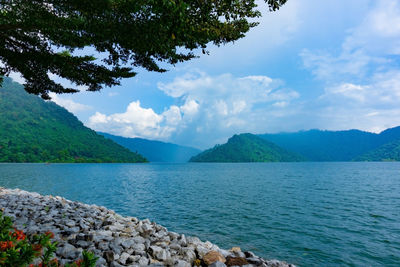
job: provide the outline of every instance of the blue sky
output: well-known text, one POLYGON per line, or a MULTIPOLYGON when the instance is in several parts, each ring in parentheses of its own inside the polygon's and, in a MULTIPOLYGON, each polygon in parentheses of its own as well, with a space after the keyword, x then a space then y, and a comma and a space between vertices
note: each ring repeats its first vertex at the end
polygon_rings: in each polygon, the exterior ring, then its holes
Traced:
MULTIPOLYGON (((378 132, 386 128, 400 125, 400 2, 395 0, 291 0, 276 13, 265 12, 258 27, 252 29, 244 39, 222 47, 209 47, 210 55, 202 55, 199 59, 169 67, 168 73, 150 73, 139 69, 136 78, 123 80, 122 85, 97 92, 83 92, 72 95, 53 95, 53 100, 73 113, 89 127, 93 129, 127 137, 140 137, 165 141, 202 148, 225 142, 232 134, 245 132, 260 133, 304 130, 316 128, 333 130, 356 129, 378 132)), ((267 6, 260 1, 261 8, 267 11, 267 6)))

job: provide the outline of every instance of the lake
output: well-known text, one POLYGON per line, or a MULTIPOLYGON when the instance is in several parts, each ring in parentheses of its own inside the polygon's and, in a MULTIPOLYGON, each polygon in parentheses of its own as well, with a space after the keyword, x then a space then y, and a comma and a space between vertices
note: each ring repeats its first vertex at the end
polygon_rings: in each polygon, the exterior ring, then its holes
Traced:
POLYGON ((303 266, 400 266, 400 163, 340 163, 230 163, 139 164, 0 164, 0 186, 56 195, 90 204, 102 205, 124 215, 151 219, 173 231, 200 237, 203 241, 208 240, 224 248, 239 246, 266 258, 274 258, 303 266))

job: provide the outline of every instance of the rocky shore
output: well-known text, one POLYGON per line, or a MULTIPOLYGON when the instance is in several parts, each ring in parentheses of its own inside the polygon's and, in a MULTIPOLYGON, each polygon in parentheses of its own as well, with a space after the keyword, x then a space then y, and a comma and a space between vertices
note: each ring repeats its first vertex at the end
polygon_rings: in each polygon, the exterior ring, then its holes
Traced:
POLYGON ((0 208, 6 216, 12 217, 16 227, 29 235, 49 231, 53 232, 59 247, 55 256, 63 263, 69 260, 78 258, 83 250, 92 251, 98 257, 97 266, 177 266, 181 267, 194 266, 255 266, 294 267, 294 265, 275 260, 266 260, 248 251, 244 252, 237 246, 227 251, 208 241, 202 242, 199 238, 171 232, 164 227, 148 220, 139 220, 133 217, 124 217, 104 207, 71 201, 58 196, 46 196, 17 189, 6 189, 0 187, 0 208))

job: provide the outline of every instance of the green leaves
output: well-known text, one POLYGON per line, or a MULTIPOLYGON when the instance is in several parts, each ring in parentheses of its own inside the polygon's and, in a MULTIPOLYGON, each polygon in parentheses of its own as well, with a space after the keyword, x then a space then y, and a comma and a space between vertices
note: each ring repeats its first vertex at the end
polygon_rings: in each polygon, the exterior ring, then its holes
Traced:
MULTIPOLYGON (((52 242, 51 239, 54 238, 54 234, 49 231, 43 234, 37 235, 35 234, 28 239, 26 235, 22 231, 12 227, 12 222, 10 217, 6 216, 0 211, 0 265, 5 267, 26 266, 30 264, 29 266, 40 267, 38 266, 57 267, 61 267, 54 255, 57 249, 57 242, 52 242), (30 263, 36 258, 40 258, 40 262, 37 266, 30 263)), ((94 267, 98 258, 92 252, 82 251, 82 258, 70 264, 66 264, 65 267, 94 267)))
POLYGON ((3 86, 0 90, 0 162, 143 162, 147 160, 140 155, 132 152, 97 134, 92 130, 87 128, 73 115, 66 110, 52 102, 46 102, 36 96, 27 94, 24 90, 22 86, 14 82, 9 78, 5 78, 3 86))
MULTIPOLYGON (((5 66, 0 68, 0 76, 13 71, 20 72, 26 80, 25 88, 28 92, 40 95, 45 99, 49 98, 48 92, 65 93, 78 92, 73 88, 65 88, 48 78, 48 72, 53 73, 69 80, 74 84, 87 86, 89 91, 97 91, 106 86, 119 85, 121 78, 133 77, 136 73, 133 68, 142 67, 150 71, 165 72, 159 65, 163 62, 173 65, 196 57, 193 51, 199 48, 205 49, 210 43, 219 45, 231 42, 243 37, 250 28, 258 24, 248 20, 261 15, 254 0, 185 1, 181 0, 79 0, 60 1, 56 0, 42 1, 4 0, 0 2, 0 60, 5 66), (102 63, 94 62, 92 57, 80 56, 73 52, 79 49, 90 46, 99 52, 107 54, 102 63), (66 50, 59 53, 60 48, 66 50)), ((275 11, 288 0, 266 0, 270 10, 275 11)))

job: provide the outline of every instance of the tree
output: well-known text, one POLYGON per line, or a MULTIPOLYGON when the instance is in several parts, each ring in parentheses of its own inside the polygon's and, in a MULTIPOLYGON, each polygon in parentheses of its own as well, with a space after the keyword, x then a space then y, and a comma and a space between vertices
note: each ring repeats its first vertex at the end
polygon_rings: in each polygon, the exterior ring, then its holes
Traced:
MULTIPOLYGON (((48 92, 63 93, 78 92, 73 88, 66 88, 50 79, 49 74, 51 73, 70 80, 74 84, 87 86, 89 91, 98 91, 104 86, 118 85, 121 79, 135 76, 134 68, 141 67, 149 71, 164 72, 166 68, 159 66, 187 61, 194 58, 196 49, 202 49, 203 53, 207 53, 206 48, 211 43, 219 46, 242 38, 247 31, 258 24, 250 20, 261 15, 254 0, 29 0, 0 0, 0 72, 0 76, 7 75, 12 71, 19 72, 26 79, 25 90, 30 93, 39 95, 45 99, 49 99, 48 92), (96 51, 107 55, 101 60, 97 60, 91 55, 84 55, 78 50, 92 46, 96 51)), ((265 0, 272 12, 278 9, 288 0, 265 0)))

